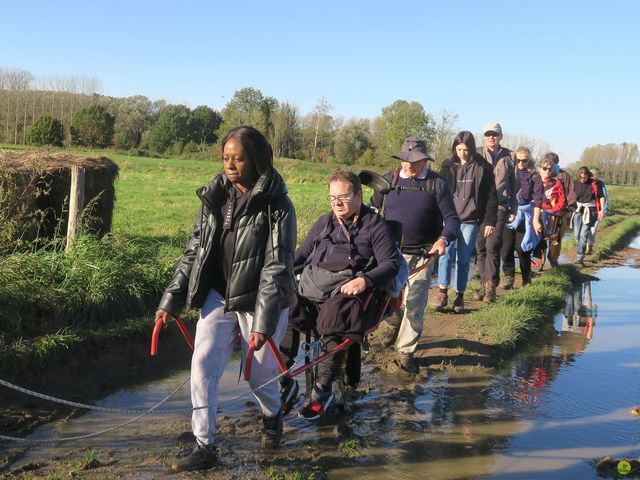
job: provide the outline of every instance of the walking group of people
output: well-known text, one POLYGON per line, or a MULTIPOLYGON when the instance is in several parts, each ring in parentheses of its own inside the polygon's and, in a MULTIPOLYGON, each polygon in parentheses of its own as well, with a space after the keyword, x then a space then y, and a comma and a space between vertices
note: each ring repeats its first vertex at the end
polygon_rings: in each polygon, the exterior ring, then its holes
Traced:
MULTIPOLYGON (((441 311, 448 305, 448 285, 454 284, 453 312, 465 312, 464 299, 474 249, 483 288, 479 297, 494 302, 502 258, 506 286, 513 287, 516 249, 525 286, 531 282, 531 259, 542 238, 549 241, 549 259, 553 266, 557 261, 567 207, 574 209, 571 223, 578 239, 577 261, 582 261, 605 208, 603 189, 585 166, 579 170, 579 181, 574 183, 558 166, 558 155, 548 154, 539 162, 540 174, 533 173, 530 151, 522 146, 515 153, 501 146, 502 130, 498 123, 487 124, 483 133, 484 146, 477 150, 473 134, 464 130, 454 137, 450 158, 442 162, 440 175, 428 166, 433 160, 423 140, 408 136, 396 157, 401 165, 384 175, 386 186, 365 203, 360 176, 350 171, 338 168, 327 181, 330 212, 319 218, 297 249, 295 212, 284 181, 273 166, 273 149, 257 129, 246 126, 231 129, 222 140, 223 172, 196 192, 200 200, 199 213, 185 249, 156 312, 156 320, 166 321, 193 307, 201 311, 197 324, 191 370, 192 426, 195 442, 171 467, 175 471, 212 468, 218 461, 215 445, 217 393, 219 381, 239 336, 244 357, 251 344, 256 347, 250 384, 262 412, 262 432, 265 439, 278 441, 282 433, 282 417, 289 411, 299 388, 295 379, 281 377, 275 357, 264 345, 271 338, 291 366, 298 351, 300 331, 312 329, 321 337, 323 348, 330 350, 346 338, 359 342, 375 320, 365 307, 372 290, 396 297, 402 290, 402 304, 387 320, 388 326, 380 342, 398 353, 399 367, 413 374, 420 370, 413 356, 423 331, 424 317, 434 266, 433 256, 438 259, 438 292, 434 307, 441 311), (401 241, 389 225, 394 223, 401 226, 401 241), (294 268, 300 272, 299 282, 294 281, 294 268)), ((339 351, 321 364, 310 396, 299 415, 311 422, 324 416, 333 402, 333 384, 340 374, 345 352, 339 351)))

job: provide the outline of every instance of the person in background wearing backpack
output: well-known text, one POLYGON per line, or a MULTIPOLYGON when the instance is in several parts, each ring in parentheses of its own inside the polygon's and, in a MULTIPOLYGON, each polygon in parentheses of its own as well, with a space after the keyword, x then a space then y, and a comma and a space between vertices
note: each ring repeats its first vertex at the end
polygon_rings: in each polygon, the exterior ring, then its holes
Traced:
POLYGON ((449 186, 453 194, 454 204, 460 221, 460 225, 456 241, 449 244, 445 255, 439 259, 439 272, 438 276, 439 292, 433 307, 438 311, 443 311, 448 304, 448 289, 452 279, 451 269, 453 260, 457 258, 453 280, 456 290, 456 296, 453 303, 453 310, 457 313, 464 313, 464 293, 467 286, 471 255, 479 232, 485 238, 493 235, 496 223, 498 207, 496 193, 496 186, 492 167, 476 150, 475 139, 470 131, 462 131, 456 135, 452 147, 452 158, 443 161, 440 174, 449 186))
POLYGON ((500 142, 503 137, 501 125, 496 122, 485 124, 483 131, 483 138, 484 146, 480 152, 486 162, 492 166, 495 180, 495 192, 498 204, 498 210, 496 222, 490 235, 478 235, 476 243, 477 263, 480 276, 481 287, 475 299, 491 303, 496 301, 496 291, 500 278, 500 251, 502 244, 503 232, 506 227, 506 223, 514 220, 518 207, 516 198, 517 186, 514 163, 511 150, 502 146, 500 142))
MULTIPOLYGON (((592 176, 597 186, 602 192, 604 196, 604 216, 608 215, 609 208, 608 195, 607 189, 604 181, 599 178, 599 171, 596 167, 591 169, 592 176)), ((601 220, 597 220, 591 229, 591 234, 588 240, 585 250, 585 255, 589 255, 593 253, 593 246, 595 242, 596 234, 600 221, 601 220)))
POLYGON ((386 322, 388 326, 381 340, 383 347, 394 347, 399 354, 398 363, 403 370, 414 374, 419 372, 419 367, 414 358, 414 353, 424 328, 424 312, 426 307, 433 269, 435 262, 430 262, 428 267, 420 269, 427 261, 426 255, 444 255, 448 245, 456 240, 460 223, 449 186, 437 173, 427 168, 427 162, 434 160, 427 150, 425 142, 414 137, 406 137, 400 152, 392 156, 401 161, 401 167, 389 172, 384 176, 389 182, 391 186, 390 192, 384 196, 376 192, 371 199, 371 204, 378 208, 385 219, 399 222, 402 226, 402 252, 410 270, 419 270, 410 275, 403 292, 403 305, 386 322))
POLYGON ((576 194, 576 208, 571 218, 571 223, 577 243, 576 250, 576 265, 580 266, 584 266, 584 256, 587 243, 591 234, 591 229, 597 221, 602 219, 604 215, 605 198, 602 191, 592 177, 590 170, 585 165, 578 169, 577 177, 574 183, 574 187, 576 194))

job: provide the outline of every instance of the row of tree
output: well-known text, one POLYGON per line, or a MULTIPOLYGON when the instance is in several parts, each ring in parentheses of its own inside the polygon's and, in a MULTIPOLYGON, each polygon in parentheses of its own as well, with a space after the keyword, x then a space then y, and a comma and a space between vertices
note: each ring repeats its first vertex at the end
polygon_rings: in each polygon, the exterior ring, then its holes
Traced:
POLYGON ((581 155, 580 164, 598 168, 601 176, 606 183, 625 185, 631 185, 640 187, 640 152, 637 144, 625 142, 621 144, 614 144, 596 145, 585 149, 581 155))
POLYGON ((184 105, 168 105, 164 100, 152 101, 144 96, 117 98, 97 94, 98 81, 85 77, 36 78, 29 71, 0 69, 0 140, 4 143, 67 146, 75 145, 143 150, 164 154, 203 151, 217 142, 220 133, 240 124, 254 125, 265 133, 272 144, 276 156, 324 162, 337 157, 342 163, 351 164, 356 162, 371 163, 377 158, 387 158, 398 149, 404 136, 413 135, 426 139, 434 147, 436 158, 445 157, 448 153, 458 115, 444 111, 438 121, 417 102, 399 100, 384 108, 380 116, 373 120, 365 119, 346 120, 333 116, 331 105, 321 98, 310 114, 302 116, 296 105, 265 96, 258 89, 246 88, 237 91, 220 113, 206 106, 200 106, 192 110, 184 105))
MULTIPOLYGON (((94 77, 63 77, 37 78, 27 71, 0 69, 0 140, 4 143, 67 146, 73 145, 143 151, 172 155, 211 151, 222 133, 238 125, 252 125, 264 132, 273 146, 275 156, 325 162, 335 159, 344 165, 386 163, 397 150, 406 136, 413 135, 426 140, 438 162, 450 156, 452 139, 459 129, 457 113, 442 111, 437 119, 418 102, 399 100, 383 108, 380 115, 374 119, 347 119, 333 115, 331 105, 321 98, 309 114, 301 115, 296 105, 263 95, 258 89, 250 88, 238 89, 220 113, 205 105, 192 109, 183 105, 169 105, 163 100, 152 101, 145 96, 118 98, 98 94, 99 83, 94 77)), ((579 163, 601 167, 607 182, 636 185, 639 180, 640 163, 637 144, 599 145, 585 149, 579 163)), ((553 148, 546 143, 524 135, 506 135, 502 143, 512 148, 522 145, 528 146, 536 160, 553 148)))

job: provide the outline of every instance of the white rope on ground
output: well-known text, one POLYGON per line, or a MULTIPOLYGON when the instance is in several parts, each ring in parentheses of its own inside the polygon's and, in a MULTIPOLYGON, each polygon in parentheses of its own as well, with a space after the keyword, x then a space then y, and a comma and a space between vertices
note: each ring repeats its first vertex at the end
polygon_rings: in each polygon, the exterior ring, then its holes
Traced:
MULTIPOLYGON (((173 413, 182 413, 194 410, 209 408, 210 405, 183 409, 165 410, 155 410, 160 406, 167 401, 186 384, 190 377, 187 377, 178 387, 159 402, 147 410, 113 409, 82 404, 65 400, 59 399, 28 390, 0 379, 0 384, 27 394, 59 403, 85 409, 94 410, 112 413, 140 413, 139 415, 125 422, 101 431, 78 436, 57 438, 41 439, 31 439, 0 435, 0 441, 8 441, 24 443, 54 443, 80 440, 96 436, 113 431, 134 422, 142 417, 147 415, 173 413)), ((297 359, 294 364, 286 370, 273 378, 255 388, 219 403, 218 406, 227 404, 240 399, 251 394, 278 380, 289 372, 298 364, 297 359)))

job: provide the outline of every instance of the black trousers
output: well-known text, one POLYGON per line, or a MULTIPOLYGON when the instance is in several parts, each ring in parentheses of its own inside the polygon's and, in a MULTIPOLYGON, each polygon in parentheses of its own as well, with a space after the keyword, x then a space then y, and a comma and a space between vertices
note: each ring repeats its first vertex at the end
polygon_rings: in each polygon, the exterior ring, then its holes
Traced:
POLYGON ((483 234, 486 225, 483 222, 478 232, 476 243, 476 260, 482 284, 491 280, 497 286, 500 279, 500 263, 501 257, 500 252, 503 239, 503 231, 508 218, 508 211, 499 208, 497 215, 497 222, 493 234, 485 238, 483 234))
MULTIPOLYGON (((299 348, 300 338, 300 331, 315 329, 321 335, 322 351, 330 351, 348 336, 357 342, 361 342, 367 323, 367 318, 362 313, 362 301, 369 293, 365 291, 357 296, 339 294, 332 297, 323 303, 317 304, 297 294, 294 304, 290 307, 289 320, 289 326, 280 346, 280 350, 286 358, 285 362, 289 368, 293 364, 299 348)), ((317 383, 326 391, 330 391, 332 384, 340 372, 346 351, 342 349, 318 365, 318 376, 317 383)))
POLYGON ((521 244, 525 234, 525 227, 522 221, 516 230, 505 227, 503 231, 503 240, 501 250, 501 256, 503 264, 503 272, 505 276, 515 277, 515 258, 514 251, 518 252, 519 261, 523 282, 528 283, 531 279, 531 257, 532 251, 522 251, 521 244))

